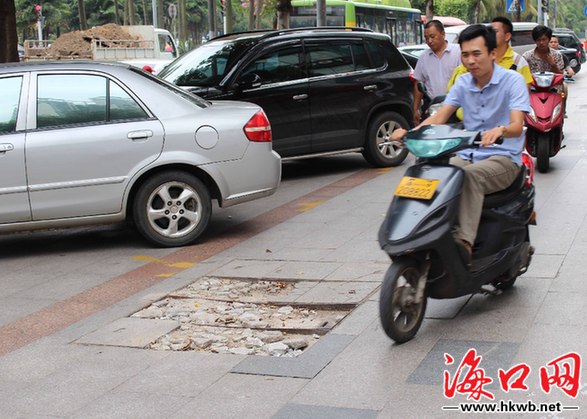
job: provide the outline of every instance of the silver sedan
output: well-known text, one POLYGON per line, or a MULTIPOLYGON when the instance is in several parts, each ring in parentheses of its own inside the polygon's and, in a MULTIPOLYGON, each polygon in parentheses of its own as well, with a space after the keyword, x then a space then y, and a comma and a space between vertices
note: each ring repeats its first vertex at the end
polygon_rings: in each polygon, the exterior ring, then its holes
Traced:
POLYGON ((179 246, 191 243, 206 229, 211 215, 211 200, 216 199, 222 208, 273 194, 280 182, 281 164, 279 155, 272 150, 271 127, 262 109, 254 104, 235 102, 210 103, 137 69, 125 65, 90 62, 0 64, 0 217, 0 232, 5 232, 117 222, 131 217, 145 238, 159 246, 179 246))

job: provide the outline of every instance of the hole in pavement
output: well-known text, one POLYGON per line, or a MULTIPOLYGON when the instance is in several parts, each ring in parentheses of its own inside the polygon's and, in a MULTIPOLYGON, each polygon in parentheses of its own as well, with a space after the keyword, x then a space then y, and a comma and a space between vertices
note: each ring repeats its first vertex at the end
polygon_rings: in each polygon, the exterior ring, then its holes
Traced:
POLYGON ((310 347, 350 313, 357 304, 297 304, 294 300, 316 284, 309 281, 286 281, 204 278, 173 293, 130 316, 148 319, 176 320, 180 324, 179 328, 161 337, 149 345, 150 350, 191 351, 289 357, 297 356, 310 347))

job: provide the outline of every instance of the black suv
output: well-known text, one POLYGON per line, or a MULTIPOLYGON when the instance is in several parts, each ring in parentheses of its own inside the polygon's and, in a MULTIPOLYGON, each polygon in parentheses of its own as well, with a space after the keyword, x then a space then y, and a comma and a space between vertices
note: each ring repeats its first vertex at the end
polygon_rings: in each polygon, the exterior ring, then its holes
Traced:
POLYGON ((398 127, 408 128, 412 120, 412 83, 409 78, 410 67, 392 43, 389 36, 357 28, 305 28, 292 30, 235 33, 215 38, 172 62, 158 76, 209 100, 240 100, 254 102, 264 109, 271 123, 273 134, 273 148, 285 159, 361 151, 369 163, 379 167, 400 165, 409 151, 390 141, 390 133, 398 127))

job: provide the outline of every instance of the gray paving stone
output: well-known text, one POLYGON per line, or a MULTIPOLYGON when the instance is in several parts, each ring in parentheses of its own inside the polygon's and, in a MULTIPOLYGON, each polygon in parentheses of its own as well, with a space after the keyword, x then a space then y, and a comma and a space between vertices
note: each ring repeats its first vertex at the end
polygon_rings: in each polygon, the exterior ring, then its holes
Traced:
POLYGON ((330 333, 335 334, 351 335, 356 336, 360 334, 371 324, 379 318, 378 303, 371 301, 367 301, 356 308, 335 327, 330 333))
POLYGON ((381 282, 385 273, 389 267, 389 263, 345 263, 324 279, 328 280, 341 281, 341 280, 356 281, 381 282))
POLYGON ((169 417, 184 418, 229 419, 268 419, 275 415, 308 381, 304 379, 276 377, 268 377, 240 374, 228 374, 193 399, 169 417))
POLYGON ((539 249, 532 258, 531 264, 527 272, 523 276, 525 279, 526 277, 533 278, 555 278, 560 270, 566 255, 558 254, 542 254, 539 249))
POLYGON ((153 365, 131 378, 119 387, 120 391, 142 393, 147 399, 151 395, 163 395, 189 397, 193 397, 200 393, 227 374, 236 365, 243 360, 244 356, 234 355, 191 352, 168 352, 168 356, 157 364, 153 365))
POLYGON ((313 280, 321 280, 325 278, 341 266, 339 263, 320 262, 308 261, 291 261, 283 264, 278 268, 268 273, 269 277, 277 279, 313 280))
POLYGON ((497 384, 497 372, 499 368, 506 369, 512 366, 516 354, 519 347, 519 343, 507 342, 495 342, 451 340, 441 339, 434 346, 422 361, 418 367, 410 376, 406 382, 410 384, 421 384, 438 386, 442 386, 443 382, 443 371, 448 370, 453 378, 455 372, 465 354, 471 349, 475 349, 478 356, 483 356, 479 367, 483 368, 488 376, 493 378, 493 383, 487 386, 495 388, 497 384), (445 365, 445 359, 444 354, 449 354, 455 359, 452 365, 445 365))
POLYGON ((303 304, 358 304, 364 300, 380 286, 380 282, 343 282, 323 281, 296 299, 296 303, 303 304))
POLYGON ((237 373, 300 378, 313 378, 325 367, 352 341, 354 337, 346 335, 327 334, 319 339, 319 340, 301 355, 295 358, 266 357, 256 356, 250 356, 234 367, 230 372, 237 373))
POLYGON ((392 400, 402 395, 406 380, 433 346, 439 337, 437 320, 425 320, 420 333, 414 340, 401 345, 394 344, 384 333, 377 319, 323 370, 292 399, 291 403, 310 405, 323 405, 347 408, 381 410, 392 400))
POLYGON ((133 318, 121 318, 77 340, 75 343, 81 344, 102 345, 144 348, 165 334, 179 327, 179 322, 172 320, 164 320, 133 318))
POLYGON ((169 395, 170 394, 145 394, 134 392, 121 391, 117 389, 104 395, 98 399, 85 405, 71 416, 80 419, 88 419, 93 418, 97 419, 112 418, 139 418, 143 419, 150 418, 155 419, 173 417, 173 413, 188 403, 190 399, 185 397, 169 395))
POLYGON ((235 259, 223 266, 211 272, 212 276, 235 278, 266 278, 271 277, 271 273, 277 269, 285 265, 286 262, 282 261, 251 260, 241 259, 235 259))
POLYGON ((168 354, 134 349, 101 347, 61 368, 27 386, 25 390, 19 389, 6 394, 7 403, 5 409, 20 412, 34 414, 41 412, 45 414, 66 417, 110 392, 132 377, 167 355, 168 354))
POLYGON ((341 408, 326 406, 318 406, 294 404, 288 404, 273 416, 273 419, 297 419, 301 418, 308 419, 367 419, 376 418, 379 412, 374 410, 362 409, 341 408))

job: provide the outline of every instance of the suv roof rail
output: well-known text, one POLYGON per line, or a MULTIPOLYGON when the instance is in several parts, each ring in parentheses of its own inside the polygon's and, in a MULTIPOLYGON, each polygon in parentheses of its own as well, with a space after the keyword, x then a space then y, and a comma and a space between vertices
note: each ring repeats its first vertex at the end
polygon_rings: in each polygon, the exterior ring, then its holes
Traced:
POLYGON ((259 30, 236 32, 231 33, 222 35, 212 38, 214 40, 236 35, 249 34, 257 33, 262 34, 261 38, 268 38, 285 34, 290 33, 300 32, 317 31, 315 32, 324 31, 338 31, 342 30, 354 32, 373 32, 371 29, 359 27, 335 26, 322 26, 320 27, 305 27, 286 29, 274 30, 276 29, 263 30, 259 30))

